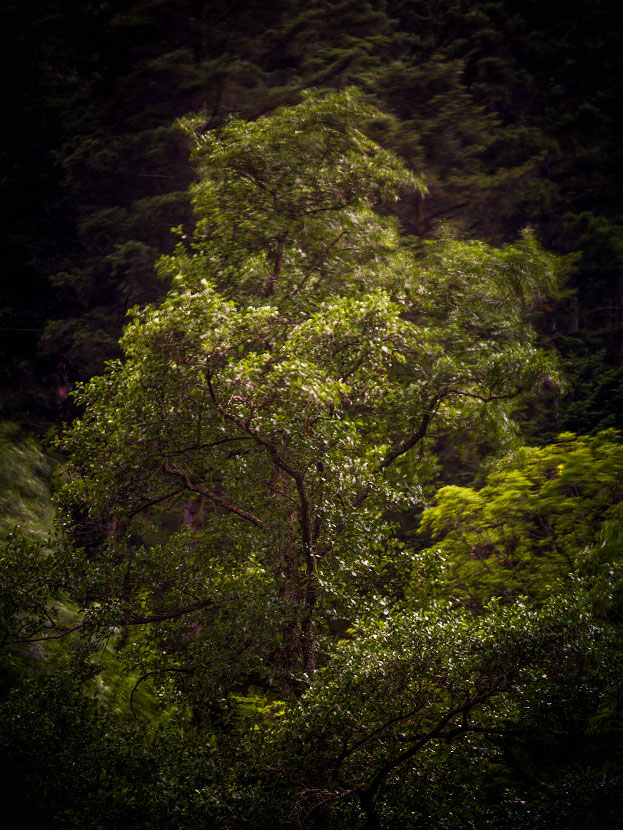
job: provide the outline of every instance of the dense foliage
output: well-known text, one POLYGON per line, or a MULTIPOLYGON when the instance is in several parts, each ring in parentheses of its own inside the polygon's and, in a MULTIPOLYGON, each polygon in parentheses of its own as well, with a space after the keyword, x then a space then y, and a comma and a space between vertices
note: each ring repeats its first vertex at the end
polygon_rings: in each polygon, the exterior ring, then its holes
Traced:
POLYGON ((532 602, 538 602, 556 590, 568 590, 569 580, 590 574, 599 584, 601 610, 606 610, 617 619, 621 613, 621 562, 618 547, 623 521, 622 448, 616 433, 611 431, 584 438, 562 433, 555 444, 539 448, 526 446, 499 465, 479 490, 448 485, 437 492, 435 505, 424 514, 422 529, 441 539, 437 547, 429 551, 430 560, 443 570, 442 589, 476 607, 494 597, 528 596, 532 602))
POLYGON ((173 286, 162 303, 136 310, 120 344, 125 356, 79 389, 76 398, 85 411, 61 438, 70 461, 59 497, 64 534, 46 547, 15 534, 4 545, 1 594, 7 682, 14 687, 4 707, 6 749, 18 760, 4 779, 33 787, 50 773, 28 740, 44 699, 52 701, 50 731, 40 735, 47 752, 80 759, 84 806, 68 805, 68 783, 56 775, 31 808, 77 826, 105 808, 110 826, 167 826, 266 827, 494 826, 523 802, 549 804, 545 786, 563 788, 571 772, 563 748, 575 741, 590 793, 605 779, 590 732, 603 732, 611 782, 619 769, 611 747, 621 658, 614 629, 619 614, 620 562, 603 534, 620 534, 620 448, 613 433, 548 448, 518 450, 480 491, 446 486, 424 518, 421 531, 445 536, 438 551, 419 552, 395 536, 396 515, 410 515, 448 458, 506 452, 517 442, 510 414, 531 391, 557 382, 552 358, 537 348, 529 315, 556 287, 556 264, 529 235, 504 248, 448 239, 414 245, 398 233, 397 220, 372 210, 423 188, 398 158, 368 137, 381 115, 351 88, 339 93, 307 94, 302 103, 248 124, 237 120, 206 134, 201 118, 187 120, 202 178, 192 191, 197 226, 159 266, 173 286), (545 783, 528 797, 518 772, 547 737, 555 764, 545 783), (149 725, 135 753, 133 728, 123 714, 127 699, 149 725), (469 565, 482 536, 488 540, 478 563, 496 562, 484 578, 469 565), (559 557, 580 562, 575 579, 565 585, 559 557), (112 693, 107 679, 121 672, 122 660, 131 679, 112 693), (68 638, 42 662, 31 648, 68 638), (190 797, 188 805, 165 820, 171 801, 190 797), (524 529, 539 521, 551 530, 543 539, 524 529), (103 755, 109 780, 94 786, 103 755), (36 684, 21 677, 20 666, 38 672, 36 684), (146 682, 161 701, 160 709, 144 695, 146 682), (137 807, 147 792, 157 794, 143 812, 137 807), (461 588, 471 612, 455 604, 461 588), (89 698, 101 686, 99 705, 89 698))
POLYGON ((388 117, 377 125, 377 140, 398 152, 429 187, 426 198, 416 191, 393 208, 409 233, 428 238, 450 220, 463 232, 497 244, 514 240, 523 226, 531 225, 548 248, 577 255, 567 294, 550 303, 541 326, 564 357, 571 382, 564 398, 555 393, 545 415, 526 429, 548 441, 560 430, 580 432, 622 426, 617 398, 621 360, 621 155, 618 139, 621 127, 620 16, 615 2, 576 1, 568 17, 524 0, 473 3, 467 0, 388 2, 284 0, 269 4, 193 0, 81 3, 54 0, 25 6, 6 0, 6 75, 12 79, 8 92, 7 171, 1 186, 7 279, 0 295, 0 333, 6 391, 2 416, 39 424, 70 412, 63 389, 102 370, 105 359, 119 356, 116 345, 128 307, 161 298, 168 286, 154 273, 153 261, 174 244, 169 227, 192 222, 186 190, 193 177, 184 142, 171 124, 191 110, 203 111, 209 127, 217 127, 233 113, 252 120, 284 103, 296 103, 303 89, 357 84, 388 117))
POLYGON ((5 387, 0 439, 0 780, 5 800, 27 824, 68 828, 362 828, 613 828, 620 823, 622 783, 623 450, 621 440, 621 253, 619 45, 613 3, 576 3, 574 23, 530 2, 280 0, 272 4, 146 0, 127 3, 53 1, 24 7, 5 2, 12 78, 3 233, 12 279, 1 289, 0 317, 5 387), (46 452, 23 428, 53 423, 57 450, 46 452))
POLYGON ((524 313, 553 280, 551 262, 530 239, 500 251, 475 243, 438 243, 416 258, 403 249, 390 221, 377 218, 368 205, 376 194, 388 198, 415 184, 397 160, 364 137, 356 123, 374 115, 352 91, 307 100, 253 125, 230 124, 208 143, 199 136, 199 149, 211 163, 194 196, 199 217, 194 241, 163 262, 176 285, 161 305, 140 312, 123 337, 125 360, 88 384, 79 395, 86 411, 62 440, 72 459, 72 480, 63 494, 70 513, 82 510, 85 523, 106 527, 110 541, 96 557, 104 595, 111 593, 104 580, 115 579, 109 603, 130 606, 125 616, 181 616, 185 608, 213 646, 212 626, 205 623, 224 608, 200 587, 231 580, 271 628, 281 620, 281 645, 260 635, 258 623, 246 626, 256 643, 240 644, 240 606, 234 632, 227 625, 221 636, 246 654, 236 669, 259 672, 271 648, 280 647, 286 691, 315 671, 315 615, 338 612, 323 596, 345 592, 339 603, 354 602, 358 572, 369 570, 392 532, 386 511, 404 509, 418 500, 417 457, 426 439, 461 443, 486 422, 503 438, 510 400, 551 376, 547 357, 536 349, 524 313), (130 541, 189 492, 197 498, 182 539, 176 533, 156 548, 130 541), (353 572, 353 583, 342 586, 336 574, 353 572), (187 529, 195 532, 189 562, 187 529), (148 591, 142 569, 147 566, 152 589, 148 591), (219 286, 244 302, 225 299, 219 286), (400 463, 409 465, 410 476, 400 472, 400 463))

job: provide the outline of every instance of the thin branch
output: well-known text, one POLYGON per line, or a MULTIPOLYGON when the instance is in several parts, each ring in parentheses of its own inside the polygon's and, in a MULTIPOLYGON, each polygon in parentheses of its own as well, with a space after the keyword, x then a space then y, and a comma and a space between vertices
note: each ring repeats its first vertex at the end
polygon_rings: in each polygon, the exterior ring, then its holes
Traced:
POLYGON ((469 202, 463 202, 448 208, 445 208, 427 216, 423 217, 423 221, 427 224, 430 224, 431 221, 439 216, 446 215, 469 205, 469 202))
POLYGON ((240 441, 245 441, 252 440, 250 436, 234 436, 203 444, 198 444, 185 447, 178 450, 167 450, 166 455, 168 457, 183 454, 189 452, 215 448, 225 444, 240 441))
POLYGON ((184 492, 185 488, 179 488, 162 496, 156 497, 143 503, 128 515, 129 519, 135 516, 140 512, 146 509, 169 499, 184 492))
POLYGON ((430 405, 424 415, 418 429, 413 433, 395 441, 391 449, 387 452, 385 457, 378 466, 378 470, 380 471, 390 466, 396 459, 404 454, 412 448, 426 436, 431 421, 440 402, 448 390, 445 390, 434 397, 430 405))
POLYGON ((147 616, 139 616, 134 614, 120 619, 114 625, 121 626, 129 626, 156 623, 171 619, 175 619, 206 607, 214 603, 211 599, 197 601, 181 608, 157 613, 147 616))
POLYGON ((496 400, 506 400, 516 398, 522 391, 518 389, 511 393, 505 394, 484 396, 477 393, 473 393, 451 387, 446 390, 449 393, 465 397, 468 397, 479 400, 486 403, 496 400))
POLYGON ((86 619, 81 621, 81 622, 69 628, 63 629, 58 633, 53 635, 47 635, 43 637, 35 638, 22 638, 14 640, 7 640, 5 644, 9 645, 24 644, 30 643, 43 642, 62 638, 85 626, 87 623, 86 619))
POLYGON ((256 482, 264 486, 276 495, 280 497, 285 499, 295 505, 298 504, 297 500, 284 491, 280 490, 273 485, 268 481, 264 479, 249 477, 249 482, 256 482))
POLYGON ((337 769, 345 759, 370 740, 383 731, 393 725, 411 717, 421 709, 423 704, 421 704, 406 713, 397 716, 382 724, 357 741, 349 748, 345 746, 338 757, 335 767, 337 769))
POLYGON ((262 529, 265 529, 265 523, 252 513, 238 506, 226 499, 220 496, 215 492, 202 487, 192 482, 186 472, 177 469, 170 466, 168 462, 168 458, 164 457, 164 468, 167 473, 177 477, 185 483, 186 489, 204 496, 208 498, 216 504, 227 511, 232 513, 262 529))
POLYGON ((343 236, 347 234, 347 230, 344 230, 318 255, 297 286, 292 291, 290 296, 295 296, 304 286, 313 272, 317 268, 323 263, 330 251, 339 241, 343 236))

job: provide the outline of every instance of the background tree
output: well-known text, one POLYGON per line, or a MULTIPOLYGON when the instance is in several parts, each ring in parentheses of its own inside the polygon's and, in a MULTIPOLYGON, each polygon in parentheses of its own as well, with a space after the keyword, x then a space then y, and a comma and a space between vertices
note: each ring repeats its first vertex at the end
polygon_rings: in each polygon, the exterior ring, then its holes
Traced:
MULTIPOLYGON (((563 433, 555 444, 540 448, 526 447, 506 458, 487 477, 485 485, 479 489, 450 486, 441 488, 437 493, 434 506, 424 512, 421 529, 437 541, 428 554, 443 571, 443 589, 476 609, 493 597, 508 599, 524 596, 537 603, 557 590, 568 590, 572 579, 591 574, 603 613, 607 607, 614 620, 620 619, 620 562, 612 544, 620 532, 622 492, 621 476, 623 449, 614 430, 588 438, 563 433), (598 579, 601 546, 605 548, 601 562, 606 568, 598 579)), ((417 580, 423 585, 435 584, 428 579, 417 580)))

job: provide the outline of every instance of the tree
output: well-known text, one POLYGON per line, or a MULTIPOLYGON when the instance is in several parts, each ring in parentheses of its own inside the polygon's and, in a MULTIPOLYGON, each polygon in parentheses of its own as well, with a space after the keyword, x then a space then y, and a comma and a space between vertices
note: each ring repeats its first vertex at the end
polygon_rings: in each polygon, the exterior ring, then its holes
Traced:
POLYGON ((443 580, 422 580, 422 584, 437 584, 446 596, 461 597, 466 604, 477 609, 494 597, 510 600, 524 595, 537 604, 558 590, 568 591, 574 580, 582 576, 591 583, 597 607, 616 621, 621 615, 621 563, 615 540, 620 536, 623 517, 623 447, 615 430, 606 430, 590 438, 561 433, 556 443, 543 447, 524 447, 501 461, 480 489, 446 486, 438 491, 434 505, 424 512, 421 527, 423 534, 431 534, 435 543, 422 558, 422 573, 432 566, 430 573, 443 569, 443 580))
POLYGON ((160 264, 175 284, 163 303, 137 312, 121 343, 126 358, 83 387, 77 397, 85 412, 63 439, 71 458, 71 481, 63 495, 67 512, 88 537, 84 601, 98 598, 97 615, 108 625, 152 624, 159 651, 172 659, 165 665, 145 648, 145 670, 194 675, 201 663, 203 689, 217 690, 255 675, 279 677, 283 693, 301 689, 314 678, 319 644, 332 616, 345 616, 361 594, 376 558, 385 556, 391 526, 387 513, 418 500, 418 483, 412 472, 427 440, 444 436, 461 441, 469 424, 507 433, 509 403, 553 371, 547 357, 535 349, 525 314, 554 278, 552 262, 529 237, 498 251, 480 243, 436 243, 417 258, 401 245, 392 221, 372 212, 374 200, 399 198, 402 191, 420 186, 396 158, 367 138, 361 127, 379 114, 351 90, 328 95, 307 95, 301 104, 249 125, 234 120, 215 133, 201 133, 199 121, 191 121, 202 177, 193 194, 199 223, 192 239, 160 264), (182 499, 187 503, 187 526, 179 529, 182 499))
MULTIPOLYGON (((241 755, 237 778, 242 800, 238 827, 260 827, 270 820, 277 827, 336 828, 503 827, 519 804, 528 804, 529 816, 550 784, 566 780, 569 749, 587 729, 597 731, 598 716, 622 662, 615 657, 618 635, 590 617, 585 597, 551 599, 539 612, 519 603, 510 608, 493 605, 479 618, 463 610, 434 605, 425 611, 395 607, 386 619, 370 617, 356 623, 352 639, 341 642, 316 684, 258 739, 252 733, 248 740, 257 755, 241 755), (541 776, 518 775, 517 763, 528 755, 531 741, 548 753, 553 766, 540 769, 541 776), (568 756, 556 764, 556 750, 568 756)), ((609 776, 598 768, 583 781, 595 785, 609 776)), ((604 826, 616 827, 615 813, 603 807, 604 826)), ((600 764, 603 745, 592 756, 600 764)))

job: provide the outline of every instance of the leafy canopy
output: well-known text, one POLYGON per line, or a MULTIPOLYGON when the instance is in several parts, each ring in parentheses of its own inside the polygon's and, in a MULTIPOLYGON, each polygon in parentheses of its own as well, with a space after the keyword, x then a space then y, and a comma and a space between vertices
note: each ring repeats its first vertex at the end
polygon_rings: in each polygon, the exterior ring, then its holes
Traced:
POLYGON ((160 264, 174 285, 161 305, 137 310, 121 341, 125 358, 82 387, 77 396, 85 411, 66 434, 72 474, 62 500, 86 552, 84 596, 99 601, 91 613, 105 624, 152 625, 158 649, 137 648, 146 665, 173 668, 186 678, 201 664, 203 683, 214 690, 258 673, 265 678, 279 677, 284 693, 301 688, 312 679, 330 618, 346 617, 367 592, 376 563, 385 556, 391 533, 388 510, 401 510, 419 500, 418 461, 428 440, 464 441, 468 428, 476 423, 501 439, 513 433, 508 411, 513 400, 554 373, 550 359, 536 348, 528 317, 532 306, 556 279, 553 263, 530 236, 500 250, 477 242, 437 241, 416 254, 399 238, 393 221, 374 212, 373 206, 420 186, 399 160, 366 137, 366 125, 379 114, 353 90, 329 94, 307 94, 301 103, 249 124, 232 120, 218 132, 202 134, 199 119, 189 121, 202 177, 193 194, 198 221, 195 234, 160 264), (228 603, 239 594, 235 613, 228 603))
POLYGON ((476 607, 497 596, 508 600, 523 595, 535 602, 541 602, 555 591, 568 590, 578 575, 588 579, 598 608, 615 616, 621 613, 621 568, 620 541, 623 518, 623 446, 615 430, 607 430, 592 436, 576 436, 571 433, 560 434, 556 443, 543 447, 524 447, 498 464, 481 489, 447 486, 438 492, 433 506, 424 513, 422 528, 438 541, 423 557, 420 575, 429 567, 437 576, 439 589, 476 607))

